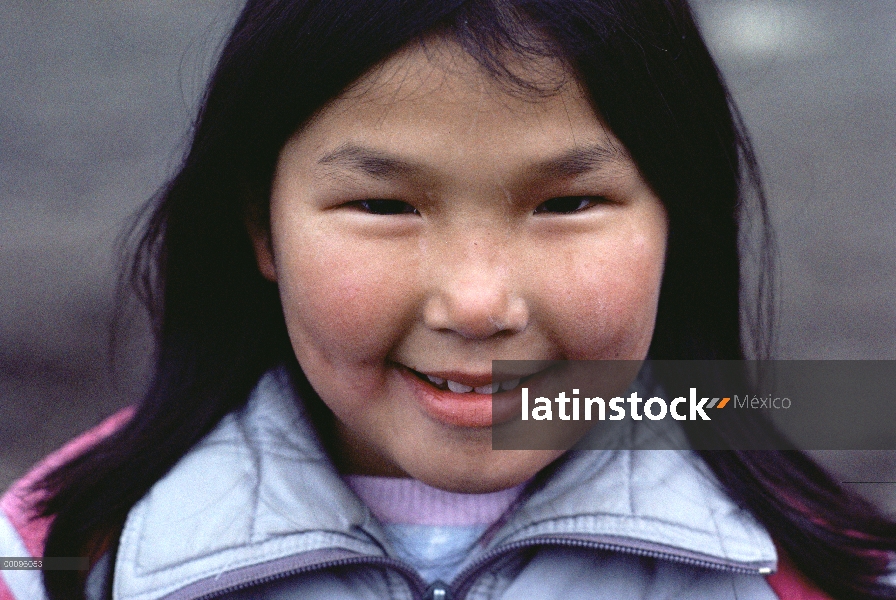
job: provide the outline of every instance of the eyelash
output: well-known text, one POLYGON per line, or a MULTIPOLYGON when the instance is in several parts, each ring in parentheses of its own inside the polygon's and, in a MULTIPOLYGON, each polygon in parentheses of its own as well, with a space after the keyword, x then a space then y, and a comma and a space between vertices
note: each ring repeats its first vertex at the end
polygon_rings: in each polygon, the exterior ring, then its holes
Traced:
MULTIPOLYGON (((596 204, 606 202, 605 198, 593 196, 569 196, 550 199, 537 206, 533 214, 571 214, 585 210, 596 204)), ((411 205, 404 201, 392 199, 370 199, 356 202, 357 206, 369 214, 386 216, 408 214, 419 215, 419 211, 411 205)))
POLYGON ((370 199, 359 201, 356 203, 363 211, 376 215, 397 215, 406 214, 419 215, 419 211, 409 204, 401 200, 387 199, 370 199))
POLYGON ((568 196, 562 197, 552 198, 542 203, 535 209, 534 214, 571 214, 584 211, 597 204, 606 203, 607 199, 597 196, 568 196))

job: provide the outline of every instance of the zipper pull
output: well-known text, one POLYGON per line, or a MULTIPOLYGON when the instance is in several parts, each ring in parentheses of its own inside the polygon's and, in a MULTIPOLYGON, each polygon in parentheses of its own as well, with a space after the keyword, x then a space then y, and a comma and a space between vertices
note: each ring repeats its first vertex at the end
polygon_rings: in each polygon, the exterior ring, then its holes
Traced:
POLYGON ((450 600, 449 589, 449 585, 441 580, 438 580, 432 584, 431 584, 424 594, 422 600, 450 600))

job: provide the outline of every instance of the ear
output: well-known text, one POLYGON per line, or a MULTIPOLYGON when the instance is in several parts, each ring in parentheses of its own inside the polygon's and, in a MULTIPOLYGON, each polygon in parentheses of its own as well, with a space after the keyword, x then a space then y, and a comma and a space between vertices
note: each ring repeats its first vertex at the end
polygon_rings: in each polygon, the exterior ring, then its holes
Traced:
POLYGON ((259 270, 263 277, 273 282, 277 281, 276 268, 272 246, 269 225, 264 224, 257 207, 249 207, 246 211, 244 221, 253 247, 256 260, 259 270))

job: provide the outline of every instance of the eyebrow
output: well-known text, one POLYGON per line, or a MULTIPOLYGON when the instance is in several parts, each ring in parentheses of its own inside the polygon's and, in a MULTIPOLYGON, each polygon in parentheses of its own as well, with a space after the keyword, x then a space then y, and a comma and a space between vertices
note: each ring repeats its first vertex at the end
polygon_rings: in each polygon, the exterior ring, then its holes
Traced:
POLYGON ((573 177, 612 164, 621 164, 630 160, 630 156, 626 150, 611 142, 607 144, 594 144, 581 148, 575 148, 555 158, 537 163, 534 167, 535 172, 545 177, 573 177))
POLYGON ((318 163, 324 165, 333 165, 359 171, 377 179, 394 179, 400 176, 410 176, 420 174, 424 169, 420 166, 378 150, 361 146, 351 143, 345 143, 318 159, 318 163))
MULTIPOLYGON (((330 165, 355 170, 377 179, 394 179, 419 175, 425 171, 424 167, 382 151, 352 143, 346 143, 320 157, 317 162, 322 165, 330 165)), ((538 162, 530 168, 538 177, 573 177, 602 167, 612 163, 621 163, 631 160, 626 150, 614 144, 594 144, 581 148, 574 148, 554 158, 538 162)))

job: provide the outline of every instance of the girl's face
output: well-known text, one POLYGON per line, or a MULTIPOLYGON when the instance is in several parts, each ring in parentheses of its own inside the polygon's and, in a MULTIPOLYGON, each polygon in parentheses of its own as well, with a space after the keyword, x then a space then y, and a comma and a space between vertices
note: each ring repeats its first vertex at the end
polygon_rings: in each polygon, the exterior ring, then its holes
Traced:
POLYGON ((320 111, 282 150, 272 185, 270 231, 253 233, 260 270, 278 284, 289 335, 303 372, 337 419, 339 466, 347 472, 414 477, 438 488, 483 493, 524 482, 562 453, 558 451, 492 451, 490 394, 456 392, 428 380, 451 380, 454 390, 490 385, 492 359, 644 359, 652 337, 667 239, 666 211, 620 143, 605 129, 572 77, 556 64, 515 65, 567 83, 548 95, 514 91, 488 77, 474 60, 448 41, 404 51, 377 68, 320 111))

